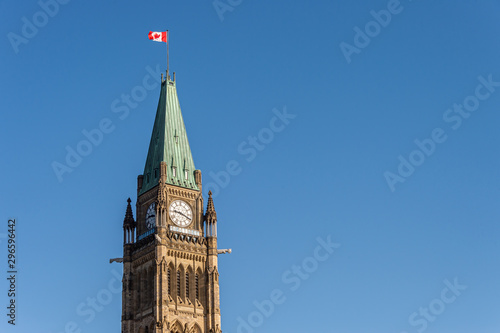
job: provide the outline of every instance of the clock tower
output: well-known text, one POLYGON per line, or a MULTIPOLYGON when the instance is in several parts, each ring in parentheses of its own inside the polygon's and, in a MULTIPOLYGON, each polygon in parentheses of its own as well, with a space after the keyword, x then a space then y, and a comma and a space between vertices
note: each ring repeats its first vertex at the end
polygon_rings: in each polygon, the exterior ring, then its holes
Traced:
POLYGON ((138 176, 137 187, 136 218, 134 218, 129 198, 124 221, 122 312, 122 333, 221 333, 218 261, 218 254, 231 251, 217 249, 217 218, 211 193, 209 192, 206 210, 202 195, 202 180, 201 171, 195 168, 176 91, 175 72, 172 80, 167 72, 165 79, 162 74, 160 96, 143 174, 138 176))

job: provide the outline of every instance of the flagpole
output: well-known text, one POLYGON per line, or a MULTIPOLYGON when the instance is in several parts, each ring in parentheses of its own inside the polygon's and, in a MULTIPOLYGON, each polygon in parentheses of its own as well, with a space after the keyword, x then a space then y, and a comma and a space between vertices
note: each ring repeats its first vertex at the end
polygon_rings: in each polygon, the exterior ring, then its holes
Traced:
POLYGON ((166 42, 167 46, 166 45, 167 49, 167 80, 171 79, 169 77, 169 37, 168 30, 166 30, 167 44, 166 42))

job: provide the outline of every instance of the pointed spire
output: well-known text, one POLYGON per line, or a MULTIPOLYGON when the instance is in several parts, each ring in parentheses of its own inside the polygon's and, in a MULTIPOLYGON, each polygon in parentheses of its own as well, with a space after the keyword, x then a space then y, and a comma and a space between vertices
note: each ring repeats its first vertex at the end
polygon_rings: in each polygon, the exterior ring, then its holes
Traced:
POLYGON ((127 226, 133 227, 135 225, 135 221, 133 215, 131 204, 131 200, 129 197, 127 200, 127 205, 126 212, 124 220, 124 227, 127 226))
POLYGON ((212 197, 212 193, 210 190, 208 194, 209 196, 207 206, 207 208, 205 216, 205 220, 208 222, 217 222, 217 217, 212 197))
POLYGON ((150 142, 149 148, 143 175, 143 183, 139 195, 143 194, 158 185, 159 178, 157 170, 160 166, 161 162, 167 162, 167 169, 166 184, 175 185, 191 189, 200 190, 195 180, 194 172, 195 168, 181 111, 176 89, 176 84, 168 78, 162 82, 159 101, 150 142), (173 175, 173 166, 181 167, 184 161, 185 169, 189 171, 186 180, 184 170, 177 169, 175 178, 173 175))

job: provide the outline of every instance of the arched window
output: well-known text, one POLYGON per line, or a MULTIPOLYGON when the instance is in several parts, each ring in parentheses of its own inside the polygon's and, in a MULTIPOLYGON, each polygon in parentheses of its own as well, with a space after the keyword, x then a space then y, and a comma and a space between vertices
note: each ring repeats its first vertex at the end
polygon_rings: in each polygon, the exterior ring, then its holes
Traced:
POLYGON ((148 294, 148 306, 150 306, 153 304, 154 292, 154 272, 152 268, 151 267, 148 271, 148 289, 149 287, 148 294))
POLYGON ((180 297, 181 295, 181 273, 179 269, 177 272, 177 296, 180 297))
POLYGON ((186 294, 186 299, 189 299, 190 297, 189 279, 189 274, 190 273, 186 272, 185 277, 185 284, 186 292, 185 296, 186 294))
POLYGON ((145 307, 146 306, 147 298, 147 270, 143 270, 141 273, 141 285, 142 295, 140 299, 140 301, 141 309, 145 307))
POLYGON ((141 296, 142 292, 141 279, 141 272, 139 272, 136 277, 137 295, 137 300, 136 307, 140 309, 141 305, 141 296))
POLYGON ((168 295, 171 295, 171 270, 169 267, 167 270, 167 289, 168 295))
POLYGON ((149 302, 150 295, 149 294, 150 289, 149 286, 149 270, 147 269, 145 270, 144 279, 144 302, 143 306, 146 307, 149 302))
POLYGON ((171 332, 176 333, 180 333, 184 332, 183 326, 177 321, 173 326, 172 328, 171 326, 171 332))
POLYGON ((196 299, 200 300, 199 295, 199 274, 196 274, 195 277, 195 295, 196 299))

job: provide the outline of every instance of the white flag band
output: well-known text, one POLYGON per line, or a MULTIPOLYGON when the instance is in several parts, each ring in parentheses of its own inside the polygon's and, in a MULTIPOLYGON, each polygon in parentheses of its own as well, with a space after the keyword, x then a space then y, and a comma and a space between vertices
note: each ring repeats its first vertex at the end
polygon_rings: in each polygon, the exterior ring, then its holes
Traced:
POLYGON ((150 31, 148 35, 149 39, 154 41, 161 42, 167 42, 167 32, 156 32, 150 31))

